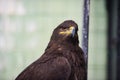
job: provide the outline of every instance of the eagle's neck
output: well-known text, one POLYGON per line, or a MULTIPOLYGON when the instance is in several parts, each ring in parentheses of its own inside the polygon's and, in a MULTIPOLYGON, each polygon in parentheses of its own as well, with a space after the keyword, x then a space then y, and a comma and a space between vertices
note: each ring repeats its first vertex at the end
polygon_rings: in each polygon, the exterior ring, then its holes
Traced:
POLYGON ((66 41, 59 41, 61 40, 55 41, 51 40, 48 45, 46 49, 46 50, 51 48, 58 49, 75 49, 76 45, 78 47, 79 46, 79 42, 77 41, 78 42, 66 41))

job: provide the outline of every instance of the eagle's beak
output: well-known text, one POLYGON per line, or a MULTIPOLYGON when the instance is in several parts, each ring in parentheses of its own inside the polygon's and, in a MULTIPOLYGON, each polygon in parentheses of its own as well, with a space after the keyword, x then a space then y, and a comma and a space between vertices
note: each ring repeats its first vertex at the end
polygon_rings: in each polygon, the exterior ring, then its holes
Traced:
POLYGON ((70 29, 70 31, 73 38, 75 35, 75 27, 71 26, 70 29))

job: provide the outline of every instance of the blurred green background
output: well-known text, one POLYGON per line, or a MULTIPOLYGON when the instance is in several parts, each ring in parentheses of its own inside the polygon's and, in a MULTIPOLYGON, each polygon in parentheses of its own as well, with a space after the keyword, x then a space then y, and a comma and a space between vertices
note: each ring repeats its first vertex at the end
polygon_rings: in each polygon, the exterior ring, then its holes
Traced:
MULTIPOLYGON (((79 33, 80 47, 81 45, 82 35, 83 15, 83 1, 85 0, 0 0, 0 80, 14 80, 17 75, 25 68, 30 64, 37 59, 43 54, 46 47, 48 43, 53 30, 56 27, 62 22, 65 20, 73 19, 79 26, 79 33)), ((106 18, 105 1, 103 0, 91 0, 90 11, 90 23, 89 30, 90 28, 89 35, 89 42, 88 69, 88 80, 106 80, 106 29, 107 27, 106 22, 106 18)))

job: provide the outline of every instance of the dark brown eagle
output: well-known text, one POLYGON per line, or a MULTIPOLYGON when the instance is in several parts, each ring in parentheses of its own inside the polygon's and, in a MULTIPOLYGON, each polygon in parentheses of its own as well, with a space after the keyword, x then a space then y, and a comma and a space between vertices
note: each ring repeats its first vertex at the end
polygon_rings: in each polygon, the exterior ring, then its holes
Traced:
POLYGON ((78 25, 73 21, 71 20, 67 20, 62 23, 56 28, 54 30, 49 43, 46 49, 45 48, 45 53, 37 60, 34 62, 29 66, 20 74, 18 76, 15 80, 86 80, 87 75, 86 74, 86 65, 84 57, 84 54, 82 50, 79 46, 78 34, 77 33, 78 29, 78 25))

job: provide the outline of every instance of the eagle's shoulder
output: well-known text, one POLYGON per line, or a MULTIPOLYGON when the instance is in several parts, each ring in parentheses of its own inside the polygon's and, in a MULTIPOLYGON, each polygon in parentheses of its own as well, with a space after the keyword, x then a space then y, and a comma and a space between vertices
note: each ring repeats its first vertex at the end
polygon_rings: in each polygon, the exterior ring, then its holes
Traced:
POLYGON ((39 59, 26 68, 16 79, 17 80, 67 80, 69 77, 71 72, 71 68, 70 64, 66 58, 64 57, 60 57, 59 56, 55 57, 53 59, 53 57, 48 59, 48 60, 43 61, 45 62, 40 62, 39 59))

